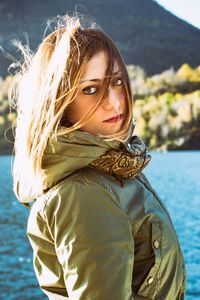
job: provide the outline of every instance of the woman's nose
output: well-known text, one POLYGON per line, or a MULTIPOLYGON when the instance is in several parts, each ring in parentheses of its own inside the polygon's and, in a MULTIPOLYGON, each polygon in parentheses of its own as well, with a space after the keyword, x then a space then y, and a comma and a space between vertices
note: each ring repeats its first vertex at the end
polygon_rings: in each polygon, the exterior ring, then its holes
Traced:
POLYGON ((118 111, 120 107, 120 98, 118 94, 114 89, 110 88, 109 89, 106 95, 102 104, 103 109, 105 110, 109 110, 114 109, 116 111, 118 111))

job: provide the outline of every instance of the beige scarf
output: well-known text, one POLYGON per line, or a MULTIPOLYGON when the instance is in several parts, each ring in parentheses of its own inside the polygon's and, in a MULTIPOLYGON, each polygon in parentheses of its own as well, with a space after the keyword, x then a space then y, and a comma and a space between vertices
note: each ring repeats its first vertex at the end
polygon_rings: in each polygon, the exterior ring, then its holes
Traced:
POLYGON ((130 179, 135 177, 139 172, 143 170, 146 165, 148 164, 151 159, 151 155, 149 154, 148 149, 144 142, 136 135, 133 135, 126 143, 122 144, 122 147, 118 150, 110 150, 92 162, 89 166, 91 167, 107 173, 114 176, 119 179, 130 179))

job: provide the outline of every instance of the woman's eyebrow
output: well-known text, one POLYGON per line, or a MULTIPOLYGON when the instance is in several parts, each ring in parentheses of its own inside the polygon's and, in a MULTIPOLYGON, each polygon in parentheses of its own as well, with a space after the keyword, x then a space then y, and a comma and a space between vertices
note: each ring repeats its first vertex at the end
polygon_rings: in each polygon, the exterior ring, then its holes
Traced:
MULTIPOLYGON (((97 82, 102 81, 102 79, 96 78, 92 79, 84 79, 80 80, 79 84, 80 82, 80 84, 84 82, 89 81, 97 82)), ((115 76, 121 72, 120 68, 118 71, 117 69, 116 73, 115 71, 112 76, 115 76)))

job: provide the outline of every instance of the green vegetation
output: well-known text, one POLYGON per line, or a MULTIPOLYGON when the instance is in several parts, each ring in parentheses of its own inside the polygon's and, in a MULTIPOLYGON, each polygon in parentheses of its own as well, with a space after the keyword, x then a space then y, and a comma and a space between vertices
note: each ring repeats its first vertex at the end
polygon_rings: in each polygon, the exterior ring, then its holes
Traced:
POLYGON ((9 76, 5 78, 5 80, 0 79, 0 154, 8 154, 12 153, 13 143, 13 128, 12 130, 16 117, 16 113, 14 110, 10 108, 8 100, 8 89, 11 85, 13 78, 12 76, 9 76))
POLYGON ((161 74, 150 77, 146 77, 145 73, 140 67, 128 66, 134 98, 135 98, 134 115, 136 122, 136 133, 140 135, 149 146, 150 149, 158 149, 162 150, 175 149, 200 149, 200 66, 193 69, 187 64, 183 64, 176 72, 172 69, 162 72, 161 74))
MULTIPOLYGON (((166 150, 171 149, 200 149, 200 66, 193 69, 189 65, 185 64, 175 72, 172 68, 152 77, 147 77, 144 70, 137 66, 130 65, 127 67, 130 77, 135 102, 134 109, 134 116, 136 123, 135 133, 140 135, 147 144, 150 149, 166 150)), ((16 112, 12 109, 10 109, 7 97, 8 89, 12 82, 13 77, 9 76, 0 81, 0 154, 11 153, 13 146, 13 129, 16 116, 16 112)))

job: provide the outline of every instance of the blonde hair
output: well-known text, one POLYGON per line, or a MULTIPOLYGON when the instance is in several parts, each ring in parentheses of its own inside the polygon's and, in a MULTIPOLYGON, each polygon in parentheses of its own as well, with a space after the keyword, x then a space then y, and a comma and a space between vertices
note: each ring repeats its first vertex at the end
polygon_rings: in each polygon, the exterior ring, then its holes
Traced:
MULTIPOLYGON (((80 128, 86 123, 88 119, 101 103, 113 73, 114 65, 116 61, 122 71, 123 83, 126 96, 127 114, 124 126, 115 136, 106 136, 105 139, 118 139, 123 141, 127 138, 132 118, 132 97, 129 79, 125 65, 117 48, 109 37, 99 28, 93 23, 88 28, 82 28, 80 15, 71 17, 66 15, 57 20, 56 29, 45 38, 39 46, 37 51, 34 55, 28 51, 26 47, 19 45, 24 57, 24 61, 21 70, 16 77, 14 88, 11 94, 11 101, 15 101, 18 115, 17 120, 14 151, 15 155, 13 173, 15 194, 20 198, 17 183, 21 180, 25 186, 28 179, 29 185, 36 189, 36 182, 40 183, 40 172, 42 164, 42 158, 50 135, 55 134, 55 136, 63 135, 80 128), (69 124, 60 130, 57 129, 65 117, 65 112, 69 104, 75 99, 78 86, 81 76, 88 61, 96 54, 102 50, 105 51, 108 57, 108 64, 105 76, 103 92, 98 102, 93 109, 75 124, 69 124)), ((42 188, 38 186, 38 191, 42 188)))

